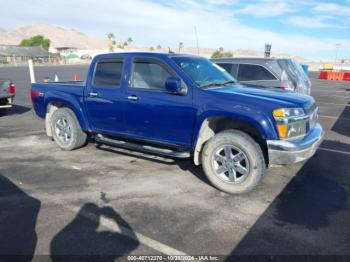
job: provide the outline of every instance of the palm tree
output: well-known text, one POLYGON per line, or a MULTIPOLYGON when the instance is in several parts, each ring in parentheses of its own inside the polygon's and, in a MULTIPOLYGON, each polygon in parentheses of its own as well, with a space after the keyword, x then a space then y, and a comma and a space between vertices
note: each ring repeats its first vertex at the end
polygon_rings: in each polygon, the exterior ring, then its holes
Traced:
POLYGON ((130 37, 128 37, 127 41, 128 45, 132 45, 131 44, 133 41, 134 40, 130 37))
POLYGON ((115 47, 117 43, 115 39, 115 37, 114 33, 110 32, 107 35, 107 37, 109 41, 109 51, 112 52, 113 52, 115 47))
POLYGON ((108 39, 110 40, 115 39, 115 37, 114 33, 110 32, 107 34, 108 39))
POLYGON ((178 47, 179 53, 180 53, 184 45, 183 42, 179 42, 179 46, 178 47))

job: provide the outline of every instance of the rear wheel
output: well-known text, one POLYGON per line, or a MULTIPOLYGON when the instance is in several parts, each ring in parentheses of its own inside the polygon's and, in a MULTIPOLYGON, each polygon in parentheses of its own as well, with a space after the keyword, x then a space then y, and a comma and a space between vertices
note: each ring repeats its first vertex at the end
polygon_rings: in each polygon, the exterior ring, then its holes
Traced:
POLYGON ((64 150, 73 150, 78 148, 84 145, 86 141, 87 137, 86 133, 82 131, 79 123, 73 111, 67 108, 60 108, 53 112, 51 119, 51 124, 50 122, 52 133, 54 140, 59 147, 64 150))
POLYGON ((263 153, 260 147, 250 136, 243 132, 236 130, 228 130, 219 133, 210 139, 205 145, 202 152, 202 163, 204 171, 207 177, 212 184, 219 189, 227 193, 236 194, 248 192, 255 188, 259 183, 266 172, 266 168, 263 153))

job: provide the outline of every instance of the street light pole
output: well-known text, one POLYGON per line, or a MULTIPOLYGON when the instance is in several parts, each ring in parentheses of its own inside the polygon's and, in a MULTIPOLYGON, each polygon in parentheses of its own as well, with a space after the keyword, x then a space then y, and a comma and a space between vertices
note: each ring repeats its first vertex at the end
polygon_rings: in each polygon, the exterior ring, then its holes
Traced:
POLYGON ((197 52, 198 56, 199 54, 199 44, 197 30, 196 26, 194 26, 194 30, 196 42, 197 52))
POLYGON ((342 46, 338 43, 336 43, 336 48, 335 59, 335 63, 336 63, 338 56, 339 47, 342 46))

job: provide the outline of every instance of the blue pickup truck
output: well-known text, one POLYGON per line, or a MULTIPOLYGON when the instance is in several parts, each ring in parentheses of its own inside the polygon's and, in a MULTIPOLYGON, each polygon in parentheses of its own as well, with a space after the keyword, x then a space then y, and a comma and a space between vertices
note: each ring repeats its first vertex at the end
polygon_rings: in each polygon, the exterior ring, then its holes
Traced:
POLYGON ((92 61, 86 82, 34 83, 31 88, 31 96, 36 115, 45 119, 47 135, 52 138, 62 150, 73 150, 83 146, 89 137, 100 143, 149 153, 177 158, 193 158, 195 165, 202 165, 205 174, 211 183, 222 191, 234 194, 250 191, 257 186, 263 177, 269 165, 284 165, 306 160, 313 155, 322 141, 324 132, 317 120, 317 107, 312 97, 285 91, 271 91, 240 86, 231 75, 208 59, 191 55, 158 53, 115 53, 96 56, 92 61))

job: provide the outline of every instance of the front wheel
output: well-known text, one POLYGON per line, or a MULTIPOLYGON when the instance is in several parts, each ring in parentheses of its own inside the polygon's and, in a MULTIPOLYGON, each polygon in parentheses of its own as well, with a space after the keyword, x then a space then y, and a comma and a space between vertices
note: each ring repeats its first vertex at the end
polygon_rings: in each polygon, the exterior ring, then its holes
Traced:
POLYGON ((248 192, 255 188, 259 183, 263 177, 266 171, 266 167, 264 159, 263 153, 260 147, 250 136, 243 132, 236 130, 227 130, 217 134, 208 141, 205 145, 202 152, 202 163, 204 171, 208 179, 214 186, 223 191, 232 194, 238 194, 248 192))
POLYGON ((50 123, 53 137, 56 143, 61 149, 66 150, 73 150, 78 148, 84 145, 86 141, 87 137, 86 133, 82 131, 79 123, 73 111, 67 108, 60 108, 53 112, 50 123))

